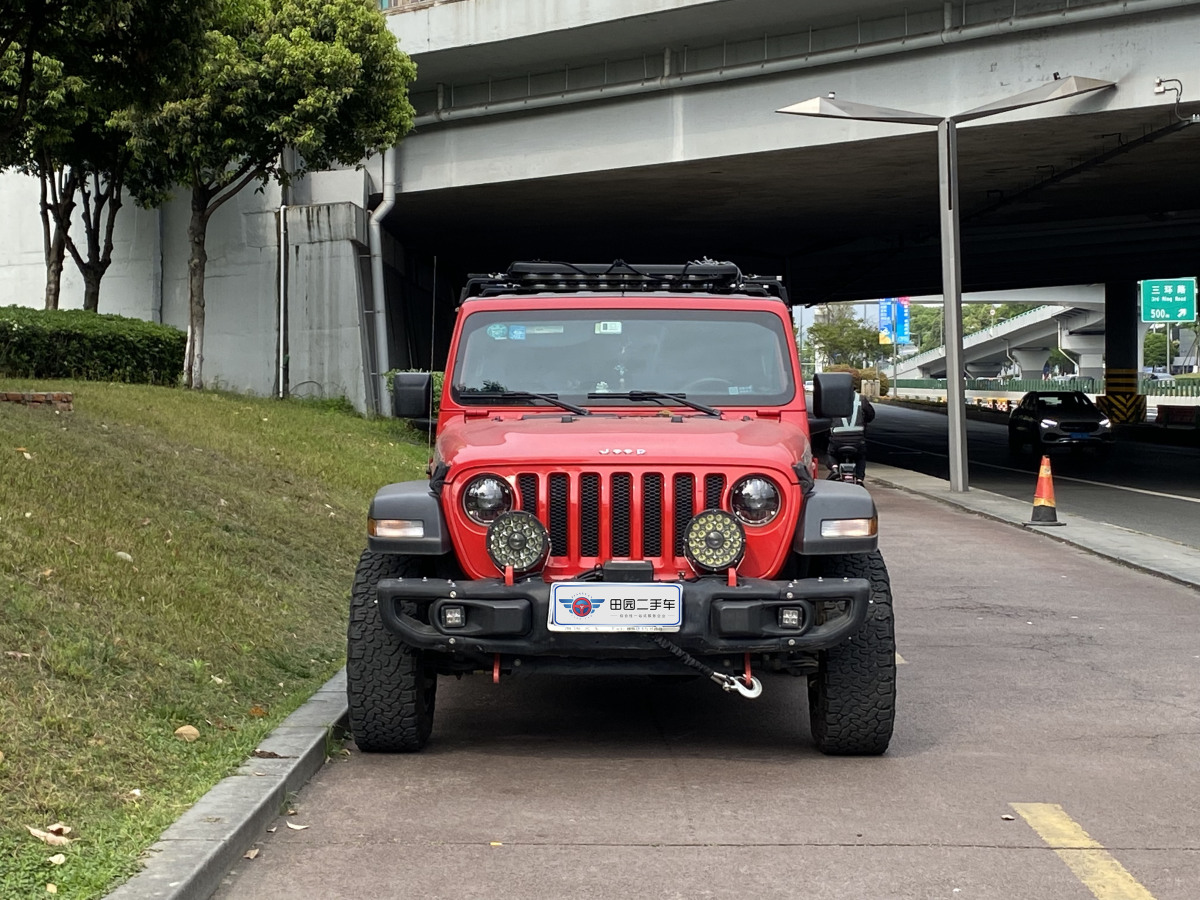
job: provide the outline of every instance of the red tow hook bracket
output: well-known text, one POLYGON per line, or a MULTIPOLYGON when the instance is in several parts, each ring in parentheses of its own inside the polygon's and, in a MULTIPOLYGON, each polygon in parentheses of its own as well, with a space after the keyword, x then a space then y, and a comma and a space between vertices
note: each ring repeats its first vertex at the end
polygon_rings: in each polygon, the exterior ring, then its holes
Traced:
POLYGON ((492 679, 494 684, 498 684, 500 680, 501 670, 501 657, 499 653, 495 653, 494 657, 492 679))
POLYGON ((727 571, 727 585, 731 587, 737 587, 737 572, 735 567, 730 567, 727 571))

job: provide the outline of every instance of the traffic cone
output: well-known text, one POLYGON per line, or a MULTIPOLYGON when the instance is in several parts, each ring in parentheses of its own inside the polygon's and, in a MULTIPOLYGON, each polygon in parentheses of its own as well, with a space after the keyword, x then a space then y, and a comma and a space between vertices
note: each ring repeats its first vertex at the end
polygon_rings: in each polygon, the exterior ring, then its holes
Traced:
POLYGON ((1066 524, 1057 521, 1050 461, 1048 456, 1043 455, 1041 461, 1034 499, 1031 519, 1028 525, 1049 526, 1066 524))

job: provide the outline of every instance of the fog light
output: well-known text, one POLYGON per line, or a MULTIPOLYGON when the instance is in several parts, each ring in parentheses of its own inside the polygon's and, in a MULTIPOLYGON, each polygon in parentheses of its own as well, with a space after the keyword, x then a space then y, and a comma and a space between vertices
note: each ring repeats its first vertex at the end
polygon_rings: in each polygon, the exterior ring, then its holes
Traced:
POLYGON ((462 628, 465 624, 465 609, 461 606, 443 606, 441 612, 442 624, 444 628, 462 628))
POLYGON ((746 544, 745 534, 738 520, 730 513, 719 510, 706 510, 695 516, 688 525, 685 537, 685 552, 689 561, 698 569, 710 572, 717 572, 734 566, 742 559, 746 544))
POLYGON ((800 609, 796 608, 779 608, 779 627, 789 629, 799 629, 802 621, 802 613, 800 609))
POLYGON ((492 522, 488 529, 486 541, 488 554, 499 570, 503 571, 510 565, 516 573, 526 573, 539 567, 549 555, 550 545, 548 532, 538 519, 531 512, 515 510, 501 515, 492 522))

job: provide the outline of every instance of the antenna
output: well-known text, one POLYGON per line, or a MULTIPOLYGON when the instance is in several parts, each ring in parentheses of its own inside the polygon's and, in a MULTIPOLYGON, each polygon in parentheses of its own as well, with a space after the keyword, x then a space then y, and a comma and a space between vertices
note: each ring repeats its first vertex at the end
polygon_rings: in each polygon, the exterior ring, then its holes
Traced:
MULTIPOLYGON (((433 377, 435 350, 437 288, 437 280, 438 258, 434 254, 433 261, 433 270, 430 317, 431 321, 429 350, 430 354, 429 360, 430 380, 430 410, 432 414, 436 391, 436 387, 433 377)), ((427 431, 427 450, 432 456, 432 446, 433 434, 436 427, 436 418, 427 431)))

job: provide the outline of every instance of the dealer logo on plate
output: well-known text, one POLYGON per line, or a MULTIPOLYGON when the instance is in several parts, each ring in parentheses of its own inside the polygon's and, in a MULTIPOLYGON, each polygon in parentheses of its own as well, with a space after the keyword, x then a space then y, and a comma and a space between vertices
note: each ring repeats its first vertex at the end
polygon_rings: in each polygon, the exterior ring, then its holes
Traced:
POLYGON ((580 618, 586 618, 596 610, 603 606, 603 601, 594 601, 585 596, 579 596, 574 598, 564 598, 559 600, 560 604, 569 609, 576 616, 580 618))

